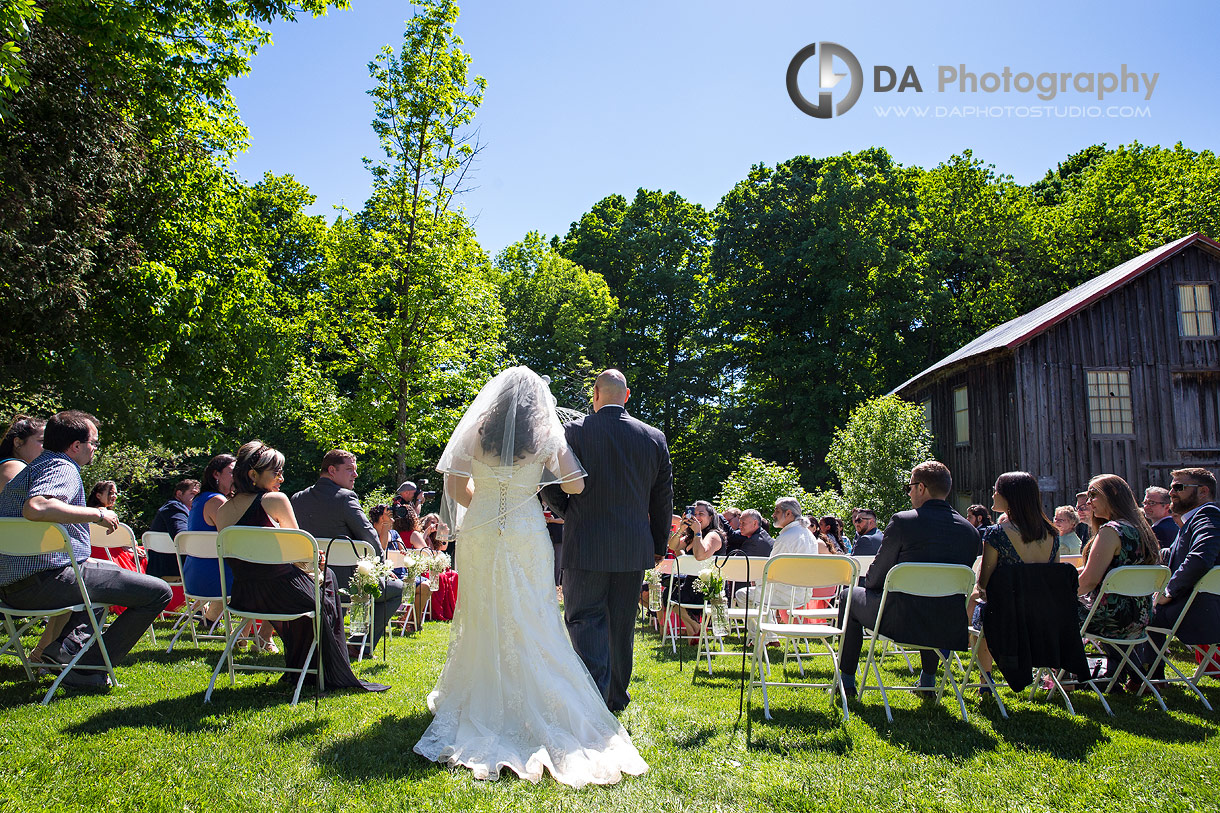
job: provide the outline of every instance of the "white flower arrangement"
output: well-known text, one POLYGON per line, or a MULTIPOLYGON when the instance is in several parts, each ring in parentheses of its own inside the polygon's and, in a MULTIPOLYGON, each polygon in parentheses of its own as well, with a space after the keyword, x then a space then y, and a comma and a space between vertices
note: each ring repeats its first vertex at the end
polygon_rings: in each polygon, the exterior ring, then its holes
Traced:
POLYGON ((378 558, 366 556, 359 559, 345 592, 351 598, 350 623, 352 634, 362 634, 371 619, 371 608, 374 600, 381 597, 383 580, 393 576, 392 569, 378 558))
POLYGON ((727 600, 725 593, 725 580, 718 570, 706 568, 696 575, 695 590, 703 594, 711 613, 711 629, 714 636, 722 637, 728 633, 727 600))

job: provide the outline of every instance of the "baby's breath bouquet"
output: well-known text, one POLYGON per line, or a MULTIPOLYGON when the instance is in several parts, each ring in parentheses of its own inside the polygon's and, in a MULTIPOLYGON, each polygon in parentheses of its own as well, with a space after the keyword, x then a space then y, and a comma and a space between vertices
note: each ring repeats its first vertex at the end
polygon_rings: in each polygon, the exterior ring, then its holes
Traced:
POLYGON ((373 601, 382 596, 382 585, 385 579, 393 576, 391 569, 380 559, 368 556, 359 559, 345 592, 351 598, 350 621, 351 635, 361 635, 366 632, 372 616, 371 612, 373 601))
POLYGON ((648 607, 651 612, 661 611, 663 587, 662 586, 661 575, 655 568, 645 573, 645 577, 648 588, 649 603, 648 607))
POLYGON ((451 566, 451 560, 447 553, 439 551, 432 551, 428 557, 429 588, 434 592, 438 591, 440 586, 440 576, 451 566))
POLYGON ((699 572, 696 578, 695 589, 704 595, 706 604, 710 608, 711 618, 711 632, 717 638, 725 636, 728 632, 727 601, 725 594, 725 584, 723 576, 716 570, 712 568, 707 568, 699 572))
POLYGON ((429 570, 429 565, 431 557, 429 549, 421 549, 408 552, 405 557, 405 566, 407 570, 407 583, 413 585, 417 579, 429 570))

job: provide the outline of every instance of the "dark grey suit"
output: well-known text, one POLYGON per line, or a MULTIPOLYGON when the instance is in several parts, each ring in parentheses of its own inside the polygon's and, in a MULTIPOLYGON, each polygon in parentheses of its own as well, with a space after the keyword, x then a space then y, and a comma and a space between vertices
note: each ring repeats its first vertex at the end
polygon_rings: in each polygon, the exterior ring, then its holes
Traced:
POLYGON ((858 534, 852 548, 852 555, 859 556, 874 556, 879 552, 883 539, 883 532, 878 528, 874 528, 871 532, 858 534))
MULTIPOLYGON (((355 492, 342 488, 328 477, 321 477, 314 485, 293 495, 291 501, 299 526, 317 538, 345 537, 370 543, 380 556, 384 554, 376 531, 361 508, 355 492)), ((388 620, 401 604, 403 585, 398 579, 387 579, 382 595, 374 604, 374 622, 370 637, 371 646, 376 647, 388 620)), ((329 567, 334 571, 337 585, 345 589, 354 571, 353 566, 329 567)))
MULTIPOLYGON (((944 500, 930 499, 918 508, 894 514, 884 532, 882 544, 864 580, 864 587, 853 587, 851 610, 840 651, 841 669, 849 679, 855 674, 863 642, 863 627, 875 625, 886 576, 896 564, 910 562, 941 563, 971 565, 977 557, 980 541, 978 531, 944 500)), ((957 597, 923 598, 894 592, 888 599, 881 633, 902 642, 944 649, 962 650, 968 646, 965 599, 957 597)), ((940 660, 934 652, 925 651, 921 653, 923 672, 937 672, 940 660)))
POLYGON ((566 623, 574 648, 581 657, 611 710, 624 709, 629 701, 628 687, 632 669, 635 618, 643 571, 654 566, 655 558, 665 554, 672 514, 672 471, 665 434, 627 414, 622 406, 609 405, 567 426, 567 441, 588 474, 582 494, 567 496, 556 486, 547 487, 544 497, 565 518, 561 561, 566 623))

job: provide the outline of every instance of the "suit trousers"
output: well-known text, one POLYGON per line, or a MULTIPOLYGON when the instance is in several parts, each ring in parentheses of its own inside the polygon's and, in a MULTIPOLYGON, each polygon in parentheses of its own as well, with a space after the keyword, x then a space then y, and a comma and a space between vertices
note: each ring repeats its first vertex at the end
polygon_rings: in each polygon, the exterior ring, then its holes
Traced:
MULTIPOLYGON (((382 595, 373 602, 373 618, 369 638, 369 648, 376 648, 389 621, 402 603, 403 589, 403 582, 396 578, 388 578, 383 585, 382 595)), ((355 566, 333 566, 329 568, 334 572, 336 583, 340 589, 346 589, 355 570, 355 566)), ((352 642, 359 643, 358 638, 352 642)))
POLYGON ((574 648, 586 666, 611 712, 624 709, 631 700, 628 691, 633 665, 634 632, 644 571, 608 572, 566 568, 562 572, 565 622, 574 648))
MULTIPOLYGON (((169 586, 161 579, 123 569, 113 563, 89 559, 79 565, 81 576, 93 602, 127 607, 102 634, 112 665, 118 665, 170 601, 172 595, 169 586)), ((48 609, 80 602, 80 594, 71 565, 64 565, 0 589, 0 597, 12 607, 22 609, 48 609)), ((85 612, 72 613, 60 637, 61 642, 71 639, 77 644, 83 644, 92 632, 85 612)), ((80 663, 95 666, 103 665, 100 649, 91 647, 82 657, 80 663)))
MULTIPOLYGON (((862 587, 853 587, 850 616, 847 621, 840 647, 840 668, 846 680, 854 681, 864 643, 863 632, 864 627, 873 628, 876 623, 882 595, 880 591, 869 591, 862 587)), ((940 671, 940 660, 936 652, 926 649, 920 651, 921 669, 924 673, 935 674, 940 671)), ((840 625, 844 621, 841 610, 846 603, 841 597, 840 604, 840 625)))

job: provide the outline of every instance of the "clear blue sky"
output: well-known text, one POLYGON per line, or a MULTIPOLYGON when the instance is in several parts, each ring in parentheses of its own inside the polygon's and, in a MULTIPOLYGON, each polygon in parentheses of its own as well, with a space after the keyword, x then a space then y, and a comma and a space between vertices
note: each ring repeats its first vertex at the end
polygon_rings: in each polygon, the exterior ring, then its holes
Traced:
MULTIPOLYGON (((1220 12, 1217 2, 1006 3, 952 2, 722 2, 718 0, 621 0, 615 3, 467 0, 456 25, 476 72, 488 80, 486 99, 476 119, 485 148, 477 167, 476 187, 462 201, 486 250, 493 255, 531 230, 560 235, 595 202, 614 192, 630 198, 639 187, 673 190, 710 208, 757 162, 773 164, 799 154, 826 156, 881 145, 902 164, 931 167, 965 148, 1023 184, 1037 179, 1069 154, 1093 143, 1183 144, 1196 150, 1220 148, 1215 38, 1220 12), (963 64, 978 75, 991 71, 1118 73, 1124 62, 1130 71, 1160 74, 1151 100, 1140 93, 1113 93, 1103 101, 1072 89, 1044 102, 1033 93, 937 93, 938 66, 963 64), (785 90, 785 70, 800 47, 819 41, 837 42, 853 52, 863 67, 865 89, 856 105, 842 117, 820 121, 797 110, 785 90), (913 66, 925 92, 873 92, 873 65, 913 66), (984 105, 1049 106, 1059 114, 1039 118, 952 116, 953 108, 984 105), (929 108, 926 118, 882 116, 875 109, 891 105, 929 108), (1144 106, 1145 117, 1105 116, 1110 105, 1144 106), (1100 107, 1101 117, 1058 117, 1087 104, 1100 107)), ((359 210, 371 187, 361 156, 380 156, 373 130, 367 64, 384 44, 398 48, 411 5, 401 0, 352 0, 352 9, 273 28, 274 43, 257 54, 250 74, 232 83, 250 135, 250 149, 236 160, 237 171, 251 182, 267 171, 292 174, 319 197, 313 212, 333 217, 335 204, 359 210)), ((816 99, 816 58, 799 74, 805 95, 816 99)))

